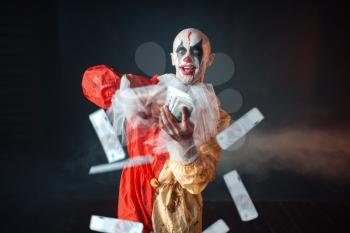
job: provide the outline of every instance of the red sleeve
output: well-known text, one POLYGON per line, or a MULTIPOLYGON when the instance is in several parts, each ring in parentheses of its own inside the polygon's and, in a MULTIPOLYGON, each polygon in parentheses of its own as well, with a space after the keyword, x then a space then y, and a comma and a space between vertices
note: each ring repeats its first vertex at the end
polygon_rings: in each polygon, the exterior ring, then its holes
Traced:
POLYGON ((158 83, 158 79, 159 75, 155 74, 157 75, 152 76, 152 78, 150 80, 152 85, 154 85, 158 83))
MULTIPOLYGON (((105 65, 98 65, 89 68, 85 71, 83 76, 82 83, 82 87, 84 96, 89 100, 98 106, 102 108, 107 109, 111 104, 111 99, 114 94, 119 87, 120 83, 121 75, 117 74, 112 68, 105 65)), ((130 82, 130 87, 138 87, 153 84, 150 80, 144 77, 136 75, 130 74, 126 74, 126 76, 130 82)))

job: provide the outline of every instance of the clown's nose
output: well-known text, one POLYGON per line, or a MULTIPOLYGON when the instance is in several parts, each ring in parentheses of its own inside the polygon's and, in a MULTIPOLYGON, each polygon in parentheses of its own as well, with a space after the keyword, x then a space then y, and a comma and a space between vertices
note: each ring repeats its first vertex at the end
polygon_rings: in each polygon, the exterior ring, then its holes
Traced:
POLYGON ((187 56, 182 60, 187 63, 193 62, 192 61, 192 60, 191 56, 187 56))

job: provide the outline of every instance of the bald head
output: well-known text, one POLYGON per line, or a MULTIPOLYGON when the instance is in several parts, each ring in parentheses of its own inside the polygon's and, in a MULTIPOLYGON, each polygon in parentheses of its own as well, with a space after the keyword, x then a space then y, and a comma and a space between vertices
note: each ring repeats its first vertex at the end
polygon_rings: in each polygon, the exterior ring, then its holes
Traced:
POLYGON ((203 82, 204 76, 207 66, 211 65, 215 55, 211 51, 211 47, 210 42, 207 36, 199 30, 192 28, 181 30, 175 38, 173 44, 173 52, 171 53, 172 63, 176 70, 176 77, 181 81, 186 84, 192 84, 200 82, 203 82))
POLYGON ((177 50, 178 45, 182 42, 186 45, 190 45, 192 46, 200 41, 202 41, 202 45, 205 50, 210 53, 211 51, 211 47, 210 42, 207 36, 199 30, 194 28, 187 28, 189 29, 185 29, 178 33, 174 40, 173 45, 173 52, 177 50))

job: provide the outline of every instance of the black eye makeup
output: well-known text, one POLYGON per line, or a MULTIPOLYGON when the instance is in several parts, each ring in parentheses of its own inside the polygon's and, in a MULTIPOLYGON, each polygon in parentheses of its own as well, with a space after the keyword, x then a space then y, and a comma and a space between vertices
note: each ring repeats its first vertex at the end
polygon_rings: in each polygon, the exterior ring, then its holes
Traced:
MULTIPOLYGON (((189 52, 192 57, 197 57, 199 61, 200 62, 201 62, 203 57, 202 40, 199 41, 199 42, 194 45, 190 47, 190 51, 189 52)), ((183 41, 181 41, 181 42, 178 47, 177 46, 176 52, 179 58, 180 58, 186 54, 187 53, 187 49, 183 46, 183 41)))
POLYGON ((186 54, 187 50, 183 45, 183 41, 181 41, 181 42, 178 47, 177 46, 176 53, 180 56, 182 56, 186 54))
POLYGON ((198 58, 199 62, 201 62, 203 56, 202 41, 201 39, 199 42, 194 45, 190 47, 190 55, 198 58))
POLYGON ((177 53, 181 55, 187 54, 186 53, 186 49, 180 49, 177 53))

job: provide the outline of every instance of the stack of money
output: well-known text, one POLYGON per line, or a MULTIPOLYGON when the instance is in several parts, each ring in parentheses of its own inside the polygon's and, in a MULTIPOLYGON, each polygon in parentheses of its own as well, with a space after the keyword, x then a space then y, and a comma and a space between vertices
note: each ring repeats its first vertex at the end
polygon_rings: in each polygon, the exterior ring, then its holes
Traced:
POLYGON ((114 162, 118 160, 124 159, 126 155, 119 141, 117 133, 113 128, 107 116, 107 115, 103 109, 101 109, 89 115, 89 118, 92 124, 101 143, 106 156, 109 163, 114 162))
POLYGON ((258 124, 265 118, 257 108, 253 108, 248 112, 236 121, 230 126, 218 134, 216 137, 218 143, 222 149, 227 149, 245 135, 253 128, 258 124))
POLYGON ((192 99, 191 96, 184 92, 176 88, 169 86, 168 88, 167 99, 167 103, 170 111, 179 122, 181 122, 182 116, 182 107, 186 107, 190 115, 194 109, 194 104, 192 99))
POLYGON ((240 217, 242 221, 249 221, 254 219, 258 217, 258 214, 252 201, 244 185, 243 184, 241 179, 237 171, 234 170, 224 175, 224 179, 227 186, 229 190, 231 197, 232 197, 239 214, 240 217))
POLYGON ((94 166, 91 167, 89 173, 90 175, 95 174, 104 173, 113 171, 120 170, 127 167, 139 166, 145 164, 150 163, 153 161, 153 157, 151 156, 137 156, 137 157, 130 159, 118 162, 111 163, 98 165, 94 166))
POLYGON ((106 217, 94 215, 91 216, 90 225, 90 229, 94 231, 102 232, 107 233, 141 233, 143 229, 143 224, 139 222, 129 221, 106 217))
POLYGON ((226 233, 230 230, 226 223, 221 219, 218 220, 213 224, 207 228, 207 229, 202 232, 204 233, 226 233))

